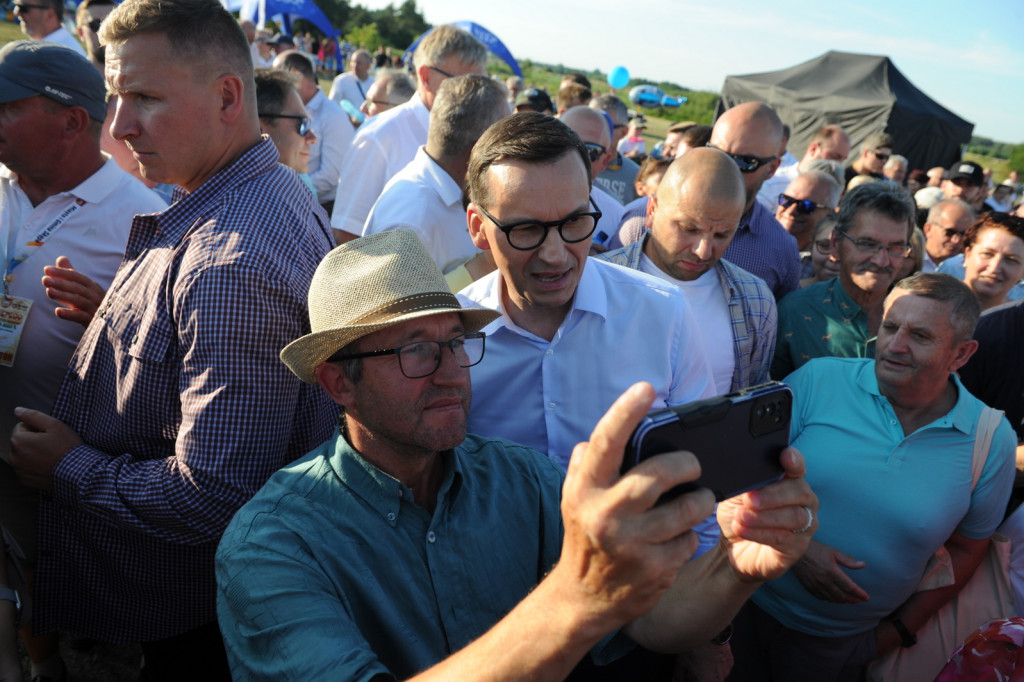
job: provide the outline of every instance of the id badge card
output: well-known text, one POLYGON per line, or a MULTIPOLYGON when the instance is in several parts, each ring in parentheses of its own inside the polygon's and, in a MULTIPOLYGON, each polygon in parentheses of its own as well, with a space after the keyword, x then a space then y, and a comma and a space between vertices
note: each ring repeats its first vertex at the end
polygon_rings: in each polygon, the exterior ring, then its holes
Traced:
POLYGON ((4 295, 0 299, 0 366, 12 367, 14 362, 19 343, 21 339, 32 303, 32 300, 4 295))

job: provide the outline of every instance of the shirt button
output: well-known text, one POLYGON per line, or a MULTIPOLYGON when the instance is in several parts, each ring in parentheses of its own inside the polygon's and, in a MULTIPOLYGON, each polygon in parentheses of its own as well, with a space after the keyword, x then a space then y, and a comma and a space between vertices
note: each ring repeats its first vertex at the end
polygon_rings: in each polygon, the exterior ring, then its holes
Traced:
POLYGON ((889 422, 893 425, 897 424, 897 420, 895 419, 893 419, 889 422))
POLYGON ((131 344, 133 344, 137 343, 138 339, 138 335, 136 334, 135 336, 134 334, 131 340, 131 344))
POLYGON ((396 517, 395 513, 391 512, 389 512, 386 517, 386 518, 389 522, 393 522, 396 518, 396 517))
POLYGON ((551 401, 548 405, 548 407, 551 411, 552 410, 556 409, 556 403, 552 402, 551 401))
POLYGON ((434 532, 430 531, 427 535, 427 539, 429 543, 433 544, 436 540, 436 536, 434 532))
POLYGON ((401 489, 398 490, 398 495, 400 499, 404 498, 404 491, 401 489))
POLYGON ((549 357, 553 355, 553 349, 548 349, 545 354, 545 355, 549 357))

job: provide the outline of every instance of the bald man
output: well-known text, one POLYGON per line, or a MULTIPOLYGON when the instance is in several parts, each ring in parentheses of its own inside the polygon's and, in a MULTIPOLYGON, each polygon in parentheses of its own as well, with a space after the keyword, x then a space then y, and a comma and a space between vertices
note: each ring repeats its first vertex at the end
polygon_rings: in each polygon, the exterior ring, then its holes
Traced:
POLYGON ((775 218, 787 232, 796 238, 800 251, 809 251, 815 225, 828 213, 834 211, 840 199, 841 189, 837 181, 829 174, 819 171, 812 171, 798 175, 789 183, 776 200, 775 218))
MULTIPOLYGON (((569 109, 561 115, 560 120, 575 132, 583 142, 590 156, 592 175, 595 178, 607 168, 608 164, 617 151, 611 144, 611 133, 607 120, 602 112, 582 104, 569 109)), ((616 198, 599 187, 595 181, 591 188, 591 198, 602 216, 593 238, 593 244, 600 249, 617 229, 622 219, 623 206, 616 198)))
POLYGON ((830 124, 818 129, 813 135, 804 155, 798 164, 780 167, 771 179, 765 181, 756 199, 772 212, 776 210, 778 195, 784 191, 788 184, 800 174, 809 171, 812 162, 819 159, 843 163, 848 156, 851 146, 850 138, 840 125, 830 124))
POLYGON ((719 150, 730 156, 741 171, 745 192, 744 211, 731 244, 724 254, 725 259, 745 269, 764 280, 778 300, 799 287, 800 273, 800 258, 796 240, 784 230, 768 209, 756 201, 757 194, 766 180, 774 175, 780 163, 780 152, 783 136, 783 125, 776 112, 762 103, 748 102, 732 108, 723 113, 715 123, 708 146, 719 150))
POLYGON ((777 314, 774 298, 764 281, 722 258, 735 235, 745 208, 745 190, 742 176, 734 162, 724 153, 708 148, 696 148, 674 161, 666 173, 656 194, 649 199, 646 220, 649 231, 643 239, 620 249, 603 254, 599 258, 653 275, 678 286, 683 292, 697 317, 711 363, 716 393, 722 394, 766 382, 775 347, 777 314))

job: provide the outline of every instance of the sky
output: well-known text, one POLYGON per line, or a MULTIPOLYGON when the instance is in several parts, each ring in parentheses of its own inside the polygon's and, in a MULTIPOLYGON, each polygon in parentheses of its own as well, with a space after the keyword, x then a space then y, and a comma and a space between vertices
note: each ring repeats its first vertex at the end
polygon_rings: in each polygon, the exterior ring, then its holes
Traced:
MULTIPOLYGON (((793 66, 833 50, 888 56, 904 76, 933 99, 975 125, 974 134, 1009 143, 1024 143, 1024 0, 998 0, 974 5, 962 1, 868 0, 813 3, 790 0, 729 0, 724 2, 663 0, 515 0, 511 2, 452 0, 417 0, 418 9, 432 25, 462 20, 476 21, 498 36, 516 58, 608 73, 621 64, 636 78, 674 82, 690 89, 720 91, 726 76, 773 71, 793 66)), ((402 0, 352 0, 374 10, 402 0)))

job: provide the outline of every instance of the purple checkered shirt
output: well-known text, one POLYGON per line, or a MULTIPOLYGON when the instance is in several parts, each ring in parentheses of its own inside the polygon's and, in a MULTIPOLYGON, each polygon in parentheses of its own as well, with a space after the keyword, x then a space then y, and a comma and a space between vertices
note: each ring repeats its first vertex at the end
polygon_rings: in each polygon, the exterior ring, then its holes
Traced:
POLYGON ((769 286, 777 302, 799 287, 801 268, 799 251, 795 238, 786 231, 763 205, 755 201, 751 209, 742 216, 739 227, 723 256, 727 260, 761 279, 769 286))
POLYGON ((265 139, 189 195, 177 189, 177 201, 162 213, 134 218, 124 261, 71 361, 52 414, 80 434, 86 444, 68 451, 53 473, 53 492, 41 504, 35 622, 38 631, 67 630, 114 642, 155 640, 183 632, 215 619, 214 553, 221 533, 235 512, 277 469, 329 438, 337 410, 319 387, 301 384, 277 357, 282 346, 310 330, 305 299, 313 271, 333 244, 327 216, 295 173, 279 164, 274 143, 265 139))

